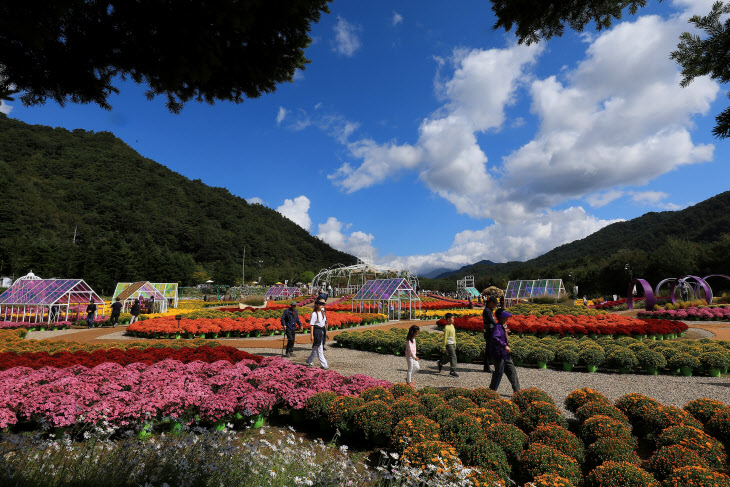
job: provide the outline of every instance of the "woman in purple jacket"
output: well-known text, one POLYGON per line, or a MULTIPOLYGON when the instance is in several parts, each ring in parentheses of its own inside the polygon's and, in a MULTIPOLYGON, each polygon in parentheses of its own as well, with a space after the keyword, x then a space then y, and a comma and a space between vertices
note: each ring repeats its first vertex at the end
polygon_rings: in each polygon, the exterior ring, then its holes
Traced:
POLYGON ((490 355, 494 368, 489 388, 497 392, 503 375, 505 373, 512 386, 513 392, 520 389, 516 368, 511 358, 507 330, 508 332, 507 321, 512 315, 505 310, 501 308, 494 312, 497 322, 494 328, 490 345, 490 355))

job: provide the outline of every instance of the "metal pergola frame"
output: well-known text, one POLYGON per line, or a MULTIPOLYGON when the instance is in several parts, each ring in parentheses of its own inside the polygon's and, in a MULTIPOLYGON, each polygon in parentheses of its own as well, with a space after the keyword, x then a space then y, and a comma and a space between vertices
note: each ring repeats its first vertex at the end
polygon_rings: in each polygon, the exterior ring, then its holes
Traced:
POLYGON ((557 298, 566 292, 563 284, 562 279, 538 279, 534 280, 521 280, 509 281, 504 296, 504 303, 507 308, 512 306, 517 303, 520 299, 529 299, 542 296, 553 296, 557 298))
POLYGON ((41 279, 31 274, 19 279, 0 296, 0 319, 7 321, 13 321, 33 323, 51 323, 52 313, 52 308, 57 307, 56 319, 65 312, 65 322, 74 309, 77 319, 81 313, 81 308, 92 300, 102 307, 101 316, 105 315, 105 302, 83 279, 41 279))
POLYGON ((405 278, 395 278, 393 279, 379 279, 367 281, 355 295, 352 299, 351 310, 361 312, 370 312, 369 307, 378 306, 380 312, 387 315, 389 321, 399 321, 403 310, 403 303, 408 301, 409 319, 417 317, 421 310, 421 301, 415 290, 405 278))

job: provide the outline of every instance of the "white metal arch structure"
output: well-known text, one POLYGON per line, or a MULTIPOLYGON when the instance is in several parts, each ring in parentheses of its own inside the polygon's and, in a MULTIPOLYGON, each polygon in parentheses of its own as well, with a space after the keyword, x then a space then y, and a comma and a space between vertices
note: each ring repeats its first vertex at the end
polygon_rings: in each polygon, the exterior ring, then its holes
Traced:
POLYGON ((392 279, 401 278, 406 279, 413 289, 419 289, 418 277, 412 270, 380 265, 360 260, 357 264, 349 266, 338 264, 326 269, 321 270, 312 280, 310 292, 313 293, 317 290, 328 290, 331 285, 335 296, 354 294, 358 292, 367 281, 379 279, 392 279))

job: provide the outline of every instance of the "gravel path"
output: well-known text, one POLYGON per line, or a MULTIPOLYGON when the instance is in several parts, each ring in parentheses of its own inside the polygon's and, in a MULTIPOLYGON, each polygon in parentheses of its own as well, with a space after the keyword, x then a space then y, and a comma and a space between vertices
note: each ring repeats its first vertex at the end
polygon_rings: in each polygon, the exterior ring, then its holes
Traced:
MULTIPOLYGON (((562 409, 565 397, 571 392, 585 386, 599 391, 612 400, 631 392, 639 392, 654 398, 665 405, 684 406, 688 401, 705 396, 730 404, 730 378, 665 376, 572 372, 524 367, 518 367, 518 376, 522 387, 537 387, 547 392, 562 409)), ((405 382, 406 366, 404 357, 333 347, 328 347, 325 355, 332 369, 344 375, 362 374, 396 383, 405 382)), ((430 386, 441 387, 465 387, 469 388, 488 387, 491 375, 484 373, 482 364, 459 364, 457 368, 460 378, 451 378, 446 370, 439 374, 434 360, 421 359, 421 370, 414 378, 416 387, 430 386)), ((297 344, 292 362, 302 365, 308 356, 311 348, 297 344)), ((281 349, 247 349, 248 352, 266 356, 281 355, 281 349)), ((499 393, 507 399, 512 392, 506 376, 500 386, 499 393)))

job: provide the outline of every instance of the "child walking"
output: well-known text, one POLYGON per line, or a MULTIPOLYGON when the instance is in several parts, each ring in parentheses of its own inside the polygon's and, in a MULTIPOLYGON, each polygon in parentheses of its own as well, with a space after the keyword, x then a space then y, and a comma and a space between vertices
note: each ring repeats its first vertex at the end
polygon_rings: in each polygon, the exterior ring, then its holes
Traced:
POLYGON ((449 376, 454 377, 459 377, 456 372, 457 358, 455 349, 456 343, 456 337, 454 323, 454 317, 452 313, 447 313, 445 316, 446 324, 444 331, 444 335, 442 351, 445 355, 438 361, 438 371, 441 372, 447 358, 450 360, 450 371, 449 376))
POLYGON ((511 351, 508 341, 508 332, 507 321, 512 315, 504 309, 499 309, 494 313, 497 320, 490 344, 490 355, 493 362, 494 370, 489 388, 496 391, 499 387, 503 374, 506 374, 514 392, 520 389, 516 368, 511 358, 511 351))
POLYGON ((417 354, 417 350, 415 338, 420 333, 420 327, 416 325, 412 325, 409 329, 407 337, 405 354, 407 367, 406 384, 414 388, 413 379, 413 374, 420 370, 419 360, 416 355, 417 354))

